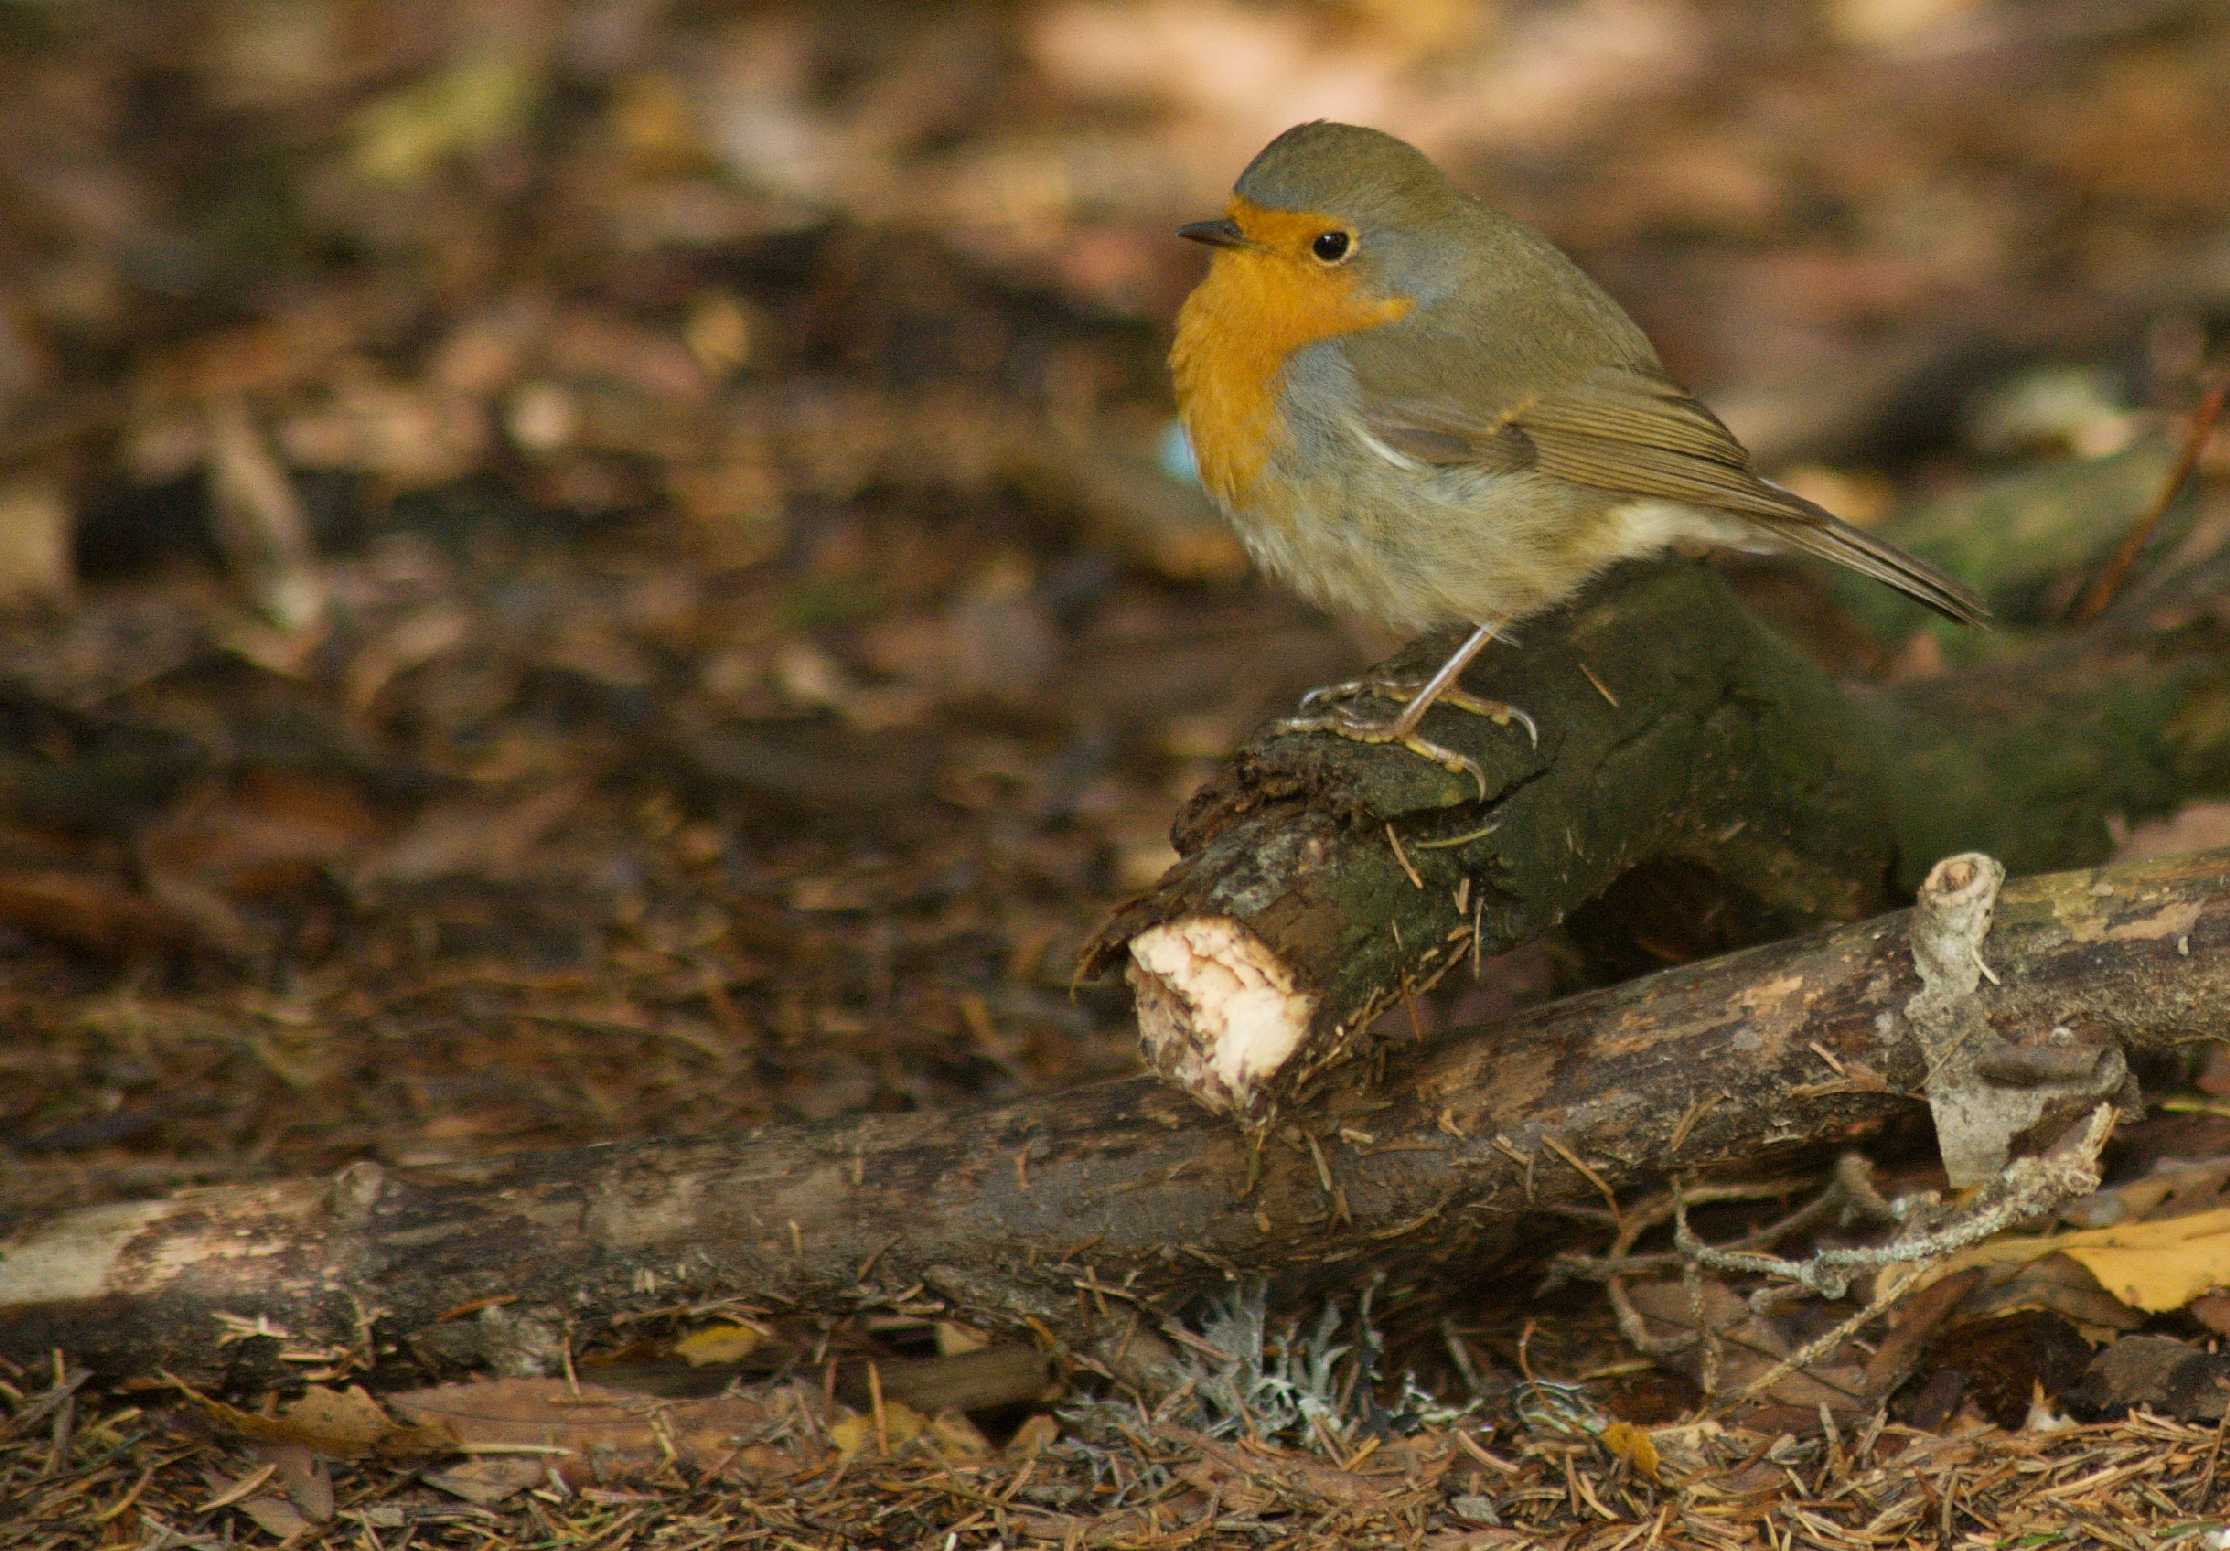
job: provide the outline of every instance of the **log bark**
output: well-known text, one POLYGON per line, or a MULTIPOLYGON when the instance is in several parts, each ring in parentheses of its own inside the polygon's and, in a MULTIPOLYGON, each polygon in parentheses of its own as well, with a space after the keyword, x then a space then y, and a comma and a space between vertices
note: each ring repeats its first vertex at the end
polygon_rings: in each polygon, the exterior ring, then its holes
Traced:
MULTIPOLYGON (((556 1363, 564 1345, 650 1312, 731 1300, 771 1309, 907 1309, 1030 1333, 1150 1383, 1157 1375, 1122 1315, 1152 1316, 1237 1277, 1268 1276, 1299 1288, 1349 1285, 1369 1266, 1392 1273, 1388 1294, 1430 1298, 1556 1246, 1558 1216, 1681 1177, 1776 1169, 1921 1118, 1927 1058, 1904 1009, 1920 985, 1902 916, 1890 916, 1650 976, 1390 1056, 1375 1081, 1346 1083, 1311 1120, 1249 1138, 1150 1079, 1122 1081, 971 1115, 922 1114, 526 1155, 428 1171, 354 1165, 332 1178, 206 1189, 29 1224, 0 1239, 0 1355, 28 1364, 57 1349, 115 1379, 167 1370, 203 1385, 377 1361, 556 1363)), ((1992 1033, 2015 1043, 2058 1026, 2141 1057, 2230 1027, 2230 851, 2009 884, 1984 949, 2000 983, 1973 989, 1992 1033)))
MULTIPOLYGON (((1472 692, 1522 705, 1541 722, 1541 741, 1453 709, 1430 713, 1426 734, 1481 763, 1489 789, 1402 750, 1320 735, 1272 735, 1250 743, 1190 805, 1174 833, 1181 859, 1149 894, 1121 908, 1085 956, 1084 974, 1127 960, 1148 1064, 1206 1107, 1257 1122, 1348 1056, 1378 1013, 1461 963, 1535 938, 1626 879, 1676 877, 1691 915, 1713 915, 1722 943, 1753 942, 1891 907, 1940 855, 1981 849, 2019 873, 2100 861, 2109 850, 2109 822, 2230 788, 2230 721, 2209 712, 2230 693, 2230 660, 2214 630, 2140 636, 2104 628, 2026 648, 2004 633, 1988 661, 1906 686, 1847 689, 1738 606, 1712 571, 1679 564, 1625 571, 1571 610, 1529 624, 1521 647, 1489 649, 1465 681, 1472 692)), ((1435 640, 1407 650, 1387 667, 1420 678, 1447 645, 1435 640)))

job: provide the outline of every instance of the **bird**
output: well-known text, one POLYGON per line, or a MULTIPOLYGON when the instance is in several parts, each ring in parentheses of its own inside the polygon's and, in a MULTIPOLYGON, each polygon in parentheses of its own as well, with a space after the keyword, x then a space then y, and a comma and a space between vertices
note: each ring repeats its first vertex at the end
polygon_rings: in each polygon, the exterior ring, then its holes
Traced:
POLYGON ((1421 150, 1377 129, 1318 119, 1280 133, 1241 172, 1222 216, 1185 225, 1177 234, 1212 249, 1208 270, 1180 307, 1169 358, 1178 409, 1202 485, 1230 520, 1254 562, 1318 604, 1412 634, 1463 624, 1471 633, 1422 683, 1368 678, 1313 690, 1277 729, 1398 745, 1487 786, 1477 762, 1419 734, 1426 711, 1440 704, 1521 725, 1538 745, 1538 724, 1519 708, 1463 692, 1459 678, 1482 649, 1531 616, 1555 607, 1612 564, 1684 544, 1812 554, 1881 581, 1954 621, 1984 623, 1989 612, 1973 590, 1758 473, 1749 452, 1712 411, 1668 375, 1649 339, 1620 305, 1540 231, 1458 189, 1421 150))

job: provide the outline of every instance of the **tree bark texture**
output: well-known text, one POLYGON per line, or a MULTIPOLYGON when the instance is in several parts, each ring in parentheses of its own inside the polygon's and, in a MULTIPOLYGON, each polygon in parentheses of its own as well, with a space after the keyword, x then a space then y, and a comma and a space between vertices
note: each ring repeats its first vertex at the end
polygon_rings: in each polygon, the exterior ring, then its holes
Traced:
MULTIPOLYGON (((2189 796, 2230 790, 2230 663, 2214 630, 2136 639, 2105 627, 2027 649, 2004 631, 1981 663, 1900 687, 1846 688, 1739 607, 1709 569, 1676 564, 1629 569, 1564 613, 1528 623, 1520 646, 1490 648, 1465 680, 1471 692, 1524 705, 1542 727, 1538 749, 1519 731, 1449 708, 1429 714, 1425 734, 1481 763, 1489 790, 1404 750, 1317 734, 1256 740, 1190 803, 1174 834, 1182 858, 1151 892, 1121 908, 1085 957, 1087 974, 1127 957, 1149 1064, 1206 1106, 1258 1121, 1349 1053, 1376 1015, 1465 960, 1532 940, 1640 869, 1674 873, 1709 900, 1727 942, 1750 942, 1891 907, 1946 853, 1984 850, 2017 874, 2102 860, 2112 818, 2162 811, 2189 796)), ((1445 642, 1408 649, 1388 669, 1421 678, 1445 642)))
MULTIPOLYGON (((1321 1111, 1250 1137, 1151 1080, 1129 1080, 968 1115, 922 1114, 525 1155, 427 1171, 354 1165, 332 1178, 206 1189, 27 1224, 0 1241, 0 1353, 27 1364, 57 1348, 113 1379, 168 1371, 205 1385, 358 1359, 555 1364, 564 1345, 636 1316, 727 1301, 772 1309, 910 1309, 1034 1334, 1136 1376, 1126 1314, 1156 1315, 1239 1277, 1269 1276, 1297 1289, 1349 1286, 1368 1268, 1389 1272, 1388 1296, 1462 1297, 1471 1278, 1554 1248, 1563 1216, 1671 1179, 1771 1170, 1924 1117, 1927 1058, 1904 1009, 1920 985, 1903 916, 1893 915, 1660 973, 1390 1055, 1373 1081, 1338 1084, 1321 1111)), ((2006 886, 1984 951, 1999 981, 1973 990, 1992 1035, 2015 1042, 2058 1026, 2142 1058, 2230 1026, 2230 851, 2031 879, 2006 886)))

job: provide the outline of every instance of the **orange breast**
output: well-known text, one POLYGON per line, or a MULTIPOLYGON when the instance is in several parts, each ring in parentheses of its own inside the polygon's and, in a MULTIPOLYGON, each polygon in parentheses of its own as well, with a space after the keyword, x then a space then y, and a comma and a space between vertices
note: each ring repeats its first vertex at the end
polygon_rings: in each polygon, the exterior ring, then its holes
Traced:
POLYGON ((1278 405, 1279 375, 1292 353, 1321 339, 1389 323, 1407 314, 1409 299, 1362 296, 1349 268, 1321 268, 1305 257, 1306 242, 1339 222, 1310 212, 1266 211, 1234 198, 1229 214, 1262 248, 1219 248, 1206 275, 1181 308, 1170 359, 1178 404, 1205 486, 1226 508, 1243 508, 1262 468, 1286 435, 1278 405))

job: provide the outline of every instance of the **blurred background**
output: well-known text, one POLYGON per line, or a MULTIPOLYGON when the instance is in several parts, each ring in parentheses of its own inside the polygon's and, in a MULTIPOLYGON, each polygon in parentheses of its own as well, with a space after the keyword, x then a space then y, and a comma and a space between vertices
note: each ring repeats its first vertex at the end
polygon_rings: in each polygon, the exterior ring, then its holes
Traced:
MULTIPOLYGON (((1217 758, 1300 689, 1359 669, 1375 643, 1261 585, 1181 472, 1161 354, 1201 257, 1172 228, 1214 213, 1251 153, 1293 121, 1338 116, 1413 138, 1468 187, 1542 225, 1617 295, 1774 472, 1860 522, 1902 514, 2021 621, 2052 618, 2159 484, 2211 345, 2230 327, 2230 9, 2202 0, 1343 0, 710 5, 669 0, 0 0, 0 1025, 0 1214, 211 1179, 1011 1096, 1134 1069, 1127 1005, 1112 987, 1069 988, 1074 951, 1113 902, 1167 865, 1169 818, 1217 758)), ((1745 578, 1755 601, 1844 671, 1924 675, 1954 653, 1911 608, 1825 607, 1833 579, 1789 566, 1745 578)), ((1554 985, 1554 953, 1503 964, 1453 995, 1466 1017, 1554 985)), ((2230 525, 2218 494, 2167 541, 2219 545, 2230 525)))

